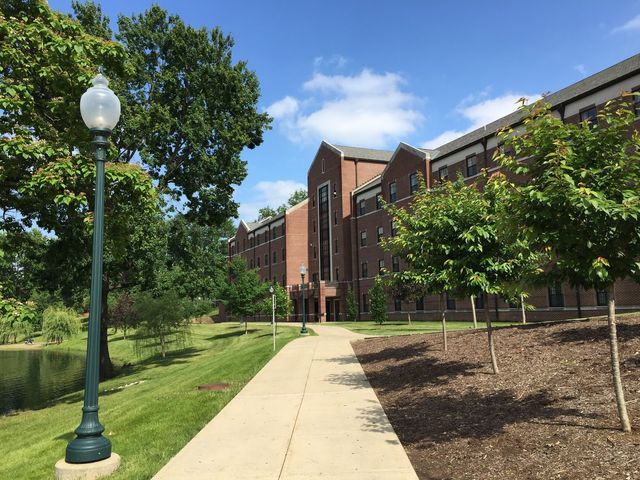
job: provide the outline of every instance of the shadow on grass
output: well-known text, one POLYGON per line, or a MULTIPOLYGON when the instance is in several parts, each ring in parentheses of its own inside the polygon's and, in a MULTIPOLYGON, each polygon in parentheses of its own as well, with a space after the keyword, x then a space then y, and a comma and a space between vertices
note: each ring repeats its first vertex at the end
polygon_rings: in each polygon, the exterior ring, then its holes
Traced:
MULTIPOLYGON (((552 334, 552 338, 560 342, 579 343, 608 341, 608 325, 595 326, 597 327, 586 326, 582 326, 571 329, 559 331, 552 334)), ((622 323, 617 323, 617 333, 619 342, 626 342, 634 339, 640 337, 640 324, 634 324, 630 325, 622 323)))

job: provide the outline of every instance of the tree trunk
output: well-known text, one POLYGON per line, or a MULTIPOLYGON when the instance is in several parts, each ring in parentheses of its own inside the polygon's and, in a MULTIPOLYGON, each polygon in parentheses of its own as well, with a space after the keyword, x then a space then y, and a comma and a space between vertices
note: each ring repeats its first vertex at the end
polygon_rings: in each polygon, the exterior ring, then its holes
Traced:
POLYGON ((524 298, 523 294, 520 295, 521 309, 521 313, 522 323, 525 324, 527 323, 526 318, 525 306, 524 302, 524 298))
POLYGON ((622 383, 620 370, 619 359, 617 335, 614 290, 612 286, 607 290, 608 296, 608 317, 609 337, 611 364, 617 408, 622 430, 630 433, 631 429, 630 421, 628 416, 622 383))
POLYGON ((244 334, 246 335, 248 332, 248 324, 246 316, 244 318, 245 331, 244 334))
POLYGON ((407 313, 408 319, 408 324, 411 325, 411 316, 410 312, 407 313))
POLYGON ((489 350, 493 372, 495 374, 499 374, 499 371, 495 351, 493 339, 493 331, 490 316, 488 302, 485 302, 485 316, 487 329, 489 350))
POLYGON ((470 297, 471 303, 472 313, 473 323, 474 329, 477 329, 477 316, 475 302, 475 295, 471 295, 470 297))
POLYGON ((100 381, 106 380, 114 376, 114 369, 113 364, 110 358, 108 339, 108 329, 109 315, 107 299, 110 286, 108 278, 103 278, 102 293, 101 317, 100 340, 100 362, 99 371, 100 381))
POLYGON ((166 358, 165 345, 165 338, 163 334, 160 334, 160 338, 161 354, 162 358, 166 358))
POLYGON ((446 320, 446 310, 444 300, 444 294, 440 294, 441 321, 442 326, 443 344, 443 350, 446 352, 448 349, 447 339, 446 320))

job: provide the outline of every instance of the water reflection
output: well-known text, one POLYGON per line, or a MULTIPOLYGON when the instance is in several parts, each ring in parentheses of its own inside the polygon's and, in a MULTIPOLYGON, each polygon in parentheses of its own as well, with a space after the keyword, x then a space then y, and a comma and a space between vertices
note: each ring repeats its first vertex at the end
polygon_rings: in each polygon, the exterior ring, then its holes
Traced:
POLYGON ((71 355, 66 352, 44 350, 0 351, 0 415, 14 410, 39 408, 44 406, 50 401, 63 395, 82 389, 84 384, 84 357, 79 355, 71 355))

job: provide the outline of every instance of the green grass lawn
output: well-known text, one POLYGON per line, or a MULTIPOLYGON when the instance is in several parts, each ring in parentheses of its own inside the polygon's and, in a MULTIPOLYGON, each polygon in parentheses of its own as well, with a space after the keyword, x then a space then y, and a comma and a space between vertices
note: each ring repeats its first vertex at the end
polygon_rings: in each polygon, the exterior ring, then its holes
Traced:
MULTIPOLYGON (((410 325, 405 321, 388 321, 380 325, 372 321, 360 321, 356 322, 328 322, 322 325, 344 327, 354 332, 369 335, 402 335, 441 332, 441 322, 437 321, 412 321, 410 325)), ((461 330, 473 328, 473 322, 455 321, 446 321, 447 331, 461 330)), ((493 327, 503 327, 520 324, 511 322, 492 322, 493 327)), ((478 328, 486 327, 484 322, 478 322, 478 328)))
MULTIPOLYGON (((110 340, 110 354, 118 367, 126 362, 132 365, 123 369, 119 376, 100 385, 100 419, 105 428, 105 434, 113 443, 113 451, 122 456, 122 466, 110 479, 149 479, 235 396, 239 391, 262 367, 273 356, 270 326, 249 324, 250 334, 244 335, 244 325, 226 323, 215 325, 193 325, 192 345, 181 351, 169 353, 165 360, 156 355, 140 359, 134 356, 131 339, 124 340, 120 332, 110 340), (219 382, 229 383, 231 387, 227 392, 199 392, 196 387, 201 384, 219 382)), ((64 456, 66 445, 74 436, 73 431, 78 425, 81 418, 82 395, 82 390, 56 400, 47 408, 20 412, 17 416, 0 417, 0 479, 54 479, 54 463, 64 456)), ((86 333, 56 346, 49 346, 44 348, 83 352, 86 348, 86 333)), ((278 328, 277 350, 298 336, 298 330, 294 328, 278 328)))

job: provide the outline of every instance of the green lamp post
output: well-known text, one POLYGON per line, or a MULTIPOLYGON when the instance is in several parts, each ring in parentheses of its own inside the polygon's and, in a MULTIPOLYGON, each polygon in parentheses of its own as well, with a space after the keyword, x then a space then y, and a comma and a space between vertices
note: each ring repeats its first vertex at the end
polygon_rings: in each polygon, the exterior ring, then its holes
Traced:
POLYGON ((96 177, 92 262, 89 323, 86 362, 84 401, 81 423, 75 431, 77 437, 67 445, 65 460, 69 463, 90 463, 111 457, 111 442, 101 434, 104 430, 98 419, 98 405, 100 332, 102 293, 103 239, 104 223, 104 185, 106 153, 108 144, 108 138, 120 117, 120 103, 118 98, 108 87, 108 80, 100 73, 92 80, 93 86, 82 95, 80 102, 80 109, 83 120, 93 135, 92 143, 95 147, 96 177))
POLYGON ((302 311, 303 321, 301 330, 300 334, 304 335, 308 335, 308 331, 306 325, 306 321, 307 317, 305 301, 305 280, 306 268, 304 264, 305 263, 301 263, 299 270, 301 277, 302 282, 301 286, 302 294, 302 311))

